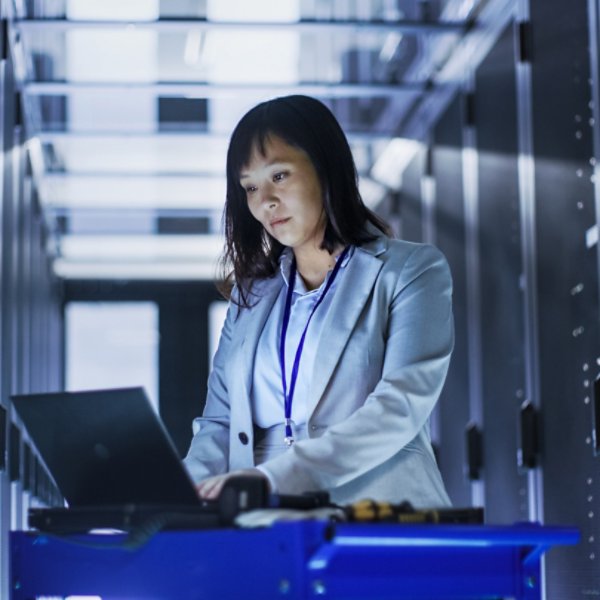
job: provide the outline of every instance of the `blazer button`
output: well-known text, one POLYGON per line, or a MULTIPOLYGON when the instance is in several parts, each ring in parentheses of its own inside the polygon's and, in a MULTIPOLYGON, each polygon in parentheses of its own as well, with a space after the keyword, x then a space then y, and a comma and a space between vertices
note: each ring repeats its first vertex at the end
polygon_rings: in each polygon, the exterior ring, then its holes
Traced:
POLYGON ((238 435, 240 441, 243 445, 247 445, 249 441, 248 435, 244 432, 240 432, 238 435))

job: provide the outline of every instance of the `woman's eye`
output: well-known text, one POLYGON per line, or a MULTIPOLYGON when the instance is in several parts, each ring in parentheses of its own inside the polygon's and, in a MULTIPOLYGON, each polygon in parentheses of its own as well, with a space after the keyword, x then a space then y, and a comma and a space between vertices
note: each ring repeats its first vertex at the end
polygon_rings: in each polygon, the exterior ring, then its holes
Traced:
POLYGON ((246 193, 249 194, 250 194, 256 191, 257 190, 256 186, 246 186, 245 189, 246 193))
POLYGON ((281 181, 286 177, 286 173, 282 172, 280 173, 276 173, 273 178, 273 180, 277 182, 281 181))

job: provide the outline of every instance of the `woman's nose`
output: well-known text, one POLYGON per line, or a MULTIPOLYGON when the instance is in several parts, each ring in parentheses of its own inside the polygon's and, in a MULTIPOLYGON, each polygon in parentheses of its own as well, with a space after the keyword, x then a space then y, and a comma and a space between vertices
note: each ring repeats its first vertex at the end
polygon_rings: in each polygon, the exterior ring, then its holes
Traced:
POLYGON ((270 208, 275 207, 278 201, 277 197, 273 190, 271 186, 264 186, 262 192, 262 202, 270 208))

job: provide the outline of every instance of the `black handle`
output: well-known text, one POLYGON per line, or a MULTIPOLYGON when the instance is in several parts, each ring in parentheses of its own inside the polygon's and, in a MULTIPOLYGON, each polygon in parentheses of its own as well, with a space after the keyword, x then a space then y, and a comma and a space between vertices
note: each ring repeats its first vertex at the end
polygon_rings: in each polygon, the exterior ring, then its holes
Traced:
POLYGON ((0 406, 0 470, 6 470, 7 445, 7 414, 6 409, 2 406, 0 406))
POLYGON ((592 434, 594 455, 599 457, 600 453, 600 375, 594 380, 593 390, 592 413, 592 434))
POLYGON ((520 412, 520 447, 517 454, 518 460, 518 465, 520 469, 533 469, 538 465, 539 451, 538 418, 538 413, 531 401, 527 400, 522 404, 520 412))
POLYGON ((466 429, 466 439, 467 461, 466 475, 469 480, 473 481, 481 479, 481 471, 483 467, 483 452, 482 433, 475 423, 470 423, 466 429))
POLYGON ((230 525, 241 512, 266 507, 268 498, 268 485, 266 479, 262 477, 241 475, 229 478, 224 485, 218 497, 217 503, 220 521, 224 525, 230 525))
POLYGON ((32 451, 31 446, 26 441, 23 446, 23 491, 31 491, 31 473, 32 451))
POLYGON ((11 482, 18 481, 21 477, 21 434, 19 429, 16 424, 12 423, 11 422, 9 430, 9 478, 11 482))
POLYGON ((8 18, 4 18, 0 20, 0 60, 8 60, 10 54, 9 33, 9 22, 8 18))

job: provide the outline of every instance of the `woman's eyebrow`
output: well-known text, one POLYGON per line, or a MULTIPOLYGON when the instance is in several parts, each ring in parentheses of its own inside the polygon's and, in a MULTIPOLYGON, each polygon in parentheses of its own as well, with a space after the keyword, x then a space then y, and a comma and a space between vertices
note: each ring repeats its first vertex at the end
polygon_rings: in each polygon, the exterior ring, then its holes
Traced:
MULTIPOLYGON (((287 164, 289 164, 290 160, 282 159, 275 158, 265 165, 266 168, 270 168, 274 166, 279 166, 279 165, 283 166, 287 164)), ((240 181, 251 177, 251 174, 243 172, 242 172, 239 177, 240 181)))

